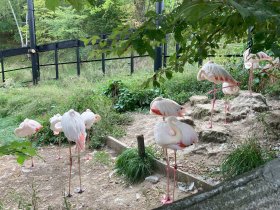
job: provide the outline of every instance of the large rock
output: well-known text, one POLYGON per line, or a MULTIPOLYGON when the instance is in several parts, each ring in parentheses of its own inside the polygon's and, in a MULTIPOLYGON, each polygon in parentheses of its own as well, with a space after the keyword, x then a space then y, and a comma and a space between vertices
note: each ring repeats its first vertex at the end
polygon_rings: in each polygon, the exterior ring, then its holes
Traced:
POLYGON ((204 142, 222 143, 227 142, 227 141, 231 136, 229 132, 225 128, 218 126, 213 125, 215 126, 211 129, 206 129, 199 132, 199 141, 204 142))
POLYGON ((271 127, 273 129, 280 131, 280 110, 273 110, 275 111, 268 112, 268 114, 265 120, 265 121, 269 127, 271 127))
POLYGON ((259 93, 252 93, 252 95, 250 95, 248 91, 241 91, 238 97, 234 98, 231 102, 231 111, 236 112, 247 112, 247 113, 251 110, 258 112, 262 112, 270 110, 269 109, 269 107, 264 96, 259 93))
POLYGON ((192 106, 196 104, 205 104, 209 102, 209 100, 207 96, 203 95, 194 95, 196 96, 191 96, 189 100, 190 100, 192 106))
MULTIPOLYGON (((212 105, 210 104, 196 104, 194 107, 192 114, 192 117, 195 119, 202 119, 207 116, 210 116, 211 115, 211 111, 212 105)), ((214 113, 219 113, 220 111, 221 110, 216 107, 214 110, 214 113)))
POLYGON ((194 122, 192 118, 193 117, 187 116, 183 116, 185 117, 179 117, 178 120, 184 123, 188 124, 192 126, 195 126, 194 122))

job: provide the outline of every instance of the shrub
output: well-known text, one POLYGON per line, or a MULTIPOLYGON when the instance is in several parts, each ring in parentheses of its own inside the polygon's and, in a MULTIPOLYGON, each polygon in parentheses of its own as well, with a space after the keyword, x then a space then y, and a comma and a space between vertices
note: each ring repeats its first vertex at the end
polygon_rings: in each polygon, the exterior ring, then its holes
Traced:
POLYGON ((120 155, 117 157, 116 161, 116 165, 117 173, 120 175, 124 175, 127 180, 131 183, 136 183, 141 181, 145 179, 146 176, 151 175, 155 166, 154 158, 154 154, 153 150, 149 147, 147 147, 146 150, 146 155, 143 159, 138 155, 138 151, 137 148, 133 148, 127 149, 120 155))
POLYGON ((240 146, 228 155, 224 160, 221 166, 221 171, 224 177, 224 178, 229 179, 241 174, 242 174, 255 168, 262 165, 275 157, 275 154, 265 149, 261 148, 260 144, 254 139, 249 139, 247 142, 240 146))

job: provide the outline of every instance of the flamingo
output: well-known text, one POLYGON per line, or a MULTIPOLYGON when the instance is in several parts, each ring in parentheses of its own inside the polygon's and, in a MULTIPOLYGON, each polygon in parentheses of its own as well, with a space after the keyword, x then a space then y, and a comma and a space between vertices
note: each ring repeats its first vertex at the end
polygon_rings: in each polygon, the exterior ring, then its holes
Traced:
MULTIPOLYGON (((222 85, 222 92, 226 95, 236 95, 239 91, 240 90, 239 86, 231 86, 230 83, 224 82, 222 85)), ((227 112, 229 111, 230 107, 229 101, 226 99, 225 98, 224 107, 225 105, 224 111, 225 109, 225 125, 227 122, 227 112)))
MULTIPOLYGON (((89 109, 86 110, 86 111, 81 114, 82 119, 83 118, 88 135, 87 136, 86 142, 89 142, 90 138, 89 136, 90 130, 94 123, 96 123, 100 121, 101 120, 101 116, 97 114, 95 114, 89 109)), ((88 155, 86 159, 89 160, 91 159, 89 155, 88 155)))
POLYGON ((150 107, 150 114, 152 114, 159 115, 163 117, 163 120, 165 120, 165 117, 170 116, 184 116, 184 115, 186 111, 184 107, 180 105, 176 102, 170 99, 159 97, 157 97, 151 102, 150 107))
POLYGON ((76 148, 78 152, 78 156, 79 174, 80 188, 75 192, 80 193, 81 193, 85 190, 82 190, 81 178, 80 161, 80 151, 85 149, 85 140, 86 136, 85 125, 83 119, 80 114, 72 109, 71 108, 68 112, 64 113, 61 120, 62 130, 67 138, 69 142, 70 163, 69 184, 68 197, 71 197, 70 189, 71 183, 72 162, 71 146, 70 141, 72 141, 76 143, 76 148))
POLYGON ((163 204, 172 203, 172 199, 170 198, 169 191, 169 160, 167 150, 167 148, 173 149, 175 158, 174 175, 173 198, 174 201, 174 195, 176 180, 176 172, 177 168, 176 155, 177 150, 181 150, 192 144, 197 142, 198 140, 198 135, 195 131, 190 125, 180 122, 177 118, 173 116, 169 116, 165 121, 160 122, 155 125, 154 130, 154 135, 156 143, 164 149, 165 151, 167 165, 166 169, 167 177, 167 193, 161 201, 163 204))
MULTIPOLYGON (((38 122, 34 120, 26 118, 22 123, 20 123, 19 127, 14 130, 15 135, 19 137, 25 137, 30 138, 32 135, 37 133, 43 126, 38 122)), ((33 157, 31 157, 32 163, 31 167, 34 167, 33 157)))
POLYGON ((280 62, 279 57, 277 58, 275 58, 272 62, 267 64, 262 68, 262 72, 263 72, 271 76, 270 78, 272 79, 273 82, 273 78, 275 78, 280 79, 279 77, 268 72, 268 70, 270 70, 274 68, 276 68, 280 69, 280 62))
POLYGON ((259 62, 262 61, 272 61, 272 57, 268 56, 266 53, 262 52, 262 51, 255 54, 250 53, 250 48, 248 48, 243 54, 244 63, 244 67, 247 69, 249 69, 249 77, 248 88, 250 92, 250 95, 252 95, 252 88, 253 74, 253 70, 259 68, 260 68, 259 62))
POLYGON ((220 84, 226 82, 230 84, 230 86, 238 86, 239 84, 223 67, 217 64, 212 61, 209 61, 203 65, 199 71, 197 75, 197 80, 199 81, 203 80, 207 80, 214 83, 213 96, 214 94, 212 102, 210 125, 209 128, 212 128, 213 115, 214 107, 216 99, 216 93, 217 89, 216 88, 216 84, 220 84))
MULTIPOLYGON (((53 132, 54 135, 58 135, 62 130, 61 121, 62 116, 59 114, 57 114, 52 117, 51 117, 49 121, 50 121, 50 128, 53 132)), ((59 150, 57 159, 61 159, 61 140, 59 137, 59 150)))

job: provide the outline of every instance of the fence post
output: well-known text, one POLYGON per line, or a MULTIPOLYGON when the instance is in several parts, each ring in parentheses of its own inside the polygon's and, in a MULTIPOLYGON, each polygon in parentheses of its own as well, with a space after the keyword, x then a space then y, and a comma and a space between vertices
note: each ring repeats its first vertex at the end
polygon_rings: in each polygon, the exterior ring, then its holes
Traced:
POLYGON ((134 72, 134 53, 132 50, 130 60, 130 65, 131 69, 130 67, 131 71, 130 74, 131 72, 131 76, 134 72))
POLYGON ((77 64, 77 75, 80 76, 80 54, 79 41, 77 42, 78 44, 77 48, 76 46, 76 50, 77 64))
POLYGON ((4 62, 3 55, 1 52, 1 62, 2 76, 2 81, 4 84, 5 80, 4 69, 4 62))
POLYGON ((180 47, 180 46, 177 42, 175 47, 176 49, 176 57, 178 60, 179 56, 179 52, 178 54, 180 47))
POLYGON ((163 62, 163 66, 166 67, 167 65, 167 44, 168 38, 166 35, 165 41, 166 39, 166 43, 164 43, 164 51, 163 62))
POLYGON ((56 42, 55 51, 55 64, 56 76, 56 80, 60 79, 59 78, 58 63, 58 53, 57 44, 56 42))
MULTIPOLYGON (((162 66, 162 45, 161 45, 155 48, 155 55, 154 66, 154 70, 155 72, 159 70, 162 66)), ((156 2, 156 14, 161 14, 163 9, 164 5, 163 1, 159 1, 161 2, 156 2)), ((157 28, 159 28, 160 24, 160 22, 161 21, 157 20, 156 21, 157 28)))
POLYGON ((138 152, 139 156, 143 159, 145 156, 145 148, 144 137, 142 134, 140 135, 135 136, 137 137, 138 147, 138 152))
MULTIPOLYGON (((105 53, 102 53, 102 70, 104 76, 105 74, 105 53)), ((106 38, 106 34, 102 34, 102 39, 105 40, 106 38)))
POLYGON ((40 65, 39 58, 39 54, 37 51, 36 53, 37 67, 37 78, 39 82, 40 80, 40 65))

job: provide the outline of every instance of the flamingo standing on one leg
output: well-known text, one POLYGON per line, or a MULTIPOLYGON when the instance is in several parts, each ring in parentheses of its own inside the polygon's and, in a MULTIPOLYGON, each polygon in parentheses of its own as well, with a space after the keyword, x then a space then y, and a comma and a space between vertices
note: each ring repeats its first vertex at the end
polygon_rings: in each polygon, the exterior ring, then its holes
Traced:
MULTIPOLYGON (((51 117, 49 121, 50 121, 50 128, 53 132, 54 135, 58 135, 62 130, 61 121, 62 116, 59 114, 57 114, 52 117, 51 117)), ((59 137, 59 150, 57 159, 61 159, 61 140, 59 137)))
POLYGON ((167 120, 162 122, 157 123, 154 128, 154 134, 156 143, 162 147, 165 150, 167 166, 166 170, 167 172, 167 192, 166 196, 162 199, 162 203, 166 204, 172 202, 172 199, 170 198, 169 191, 169 160, 167 152, 167 148, 173 149, 174 150, 175 158, 174 177, 173 196, 173 201, 174 199, 174 195, 176 180, 176 172, 177 168, 176 157, 176 152, 177 150, 181 150, 194 143, 198 141, 198 135, 190 125, 181 122, 177 120, 175 116, 169 116, 171 117, 167 117, 167 120))
MULTIPOLYGON (((19 126, 19 127, 14 130, 15 135, 19 137, 25 137, 30 138, 32 135, 37 133, 43 126, 38 122, 34 120, 26 118, 19 126)), ((34 167, 34 164, 33 157, 30 159, 32 160, 32 164, 31 167, 34 167)))
POLYGON ((216 93, 217 89, 216 88, 216 84, 220 84, 224 82, 226 82, 230 84, 232 86, 238 86, 239 84, 223 67, 217 64, 216 65, 213 61, 209 61, 203 65, 199 71, 197 75, 197 80, 199 81, 203 80, 207 80, 214 83, 213 96, 214 94, 212 102, 210 125, 209 128, 212 128, 213 115, 214 107, 216 99, 216 93))
POLYGON ((262 61, 271 61, 272 59, 272 57, 268 56, 266 53, 262 52, 262 51, 255 54, 250 53, 250 48, 248 48, 243 54, 244 63, 244 67, 247 69, 249 69, 249 77, 248 88, 250 92, 250 95, 252 95, 252 90, 253 74, 253 70, 259 68, 260 68, 259 62, 262 61))
MULTIPOLYGON (((240 88, 237 86, 233 86, 229 83, 225 82, 222 85, 222 90, 225 95, 235 95, 239 92, 240 88)), ((228 100, 226 98, 224 104, 225 108, 224 106, 225 114, 225 124, 227 124, 227 113, 230 109, 230 105, 228 100)))
POLYGON ((85 140, 86 136, 85 125, 83 120, 80 114, 72 109, 67 112, 63 114, 61 121, 62 129, 69 142, 70 163, 69 184, 68 198, 69 197, 71 197, 70 189, 71 183, 72 162, 71 146, 70 141, 72 141, 76 143, 76 148, 78 152, 78 156, 79 174, 80 187, 77 192, 81 193, 85 190, 82 190, 81 178, 80 161, 80 151, 85 149, 85 140))
POLYGON ((151 102, 150 107, 150 114, 152 114, 159 115, 163 117, 163 120, 165 120, 165 117, 170 116, 180 116, 180 117, 184 116, 184 115, 186 111, 184 107, 180 105, 176 102, 170 99, 168 99, 160 97, 157 97, 151 102))
MULTIPOLYGON (((89 109, 86 110, 86 111, 81 114, 82 119, 83 118, 88 135, 87 136, 86 143, 89 143, 90 139, 89 134, 90 134, 90 130, 94 123, 96 123, 100 121, 101 120, 101 116, 97 114, 95 114, 89 109)), ((91 158, 88 154, 86 160, 90 160, 91 158)))

